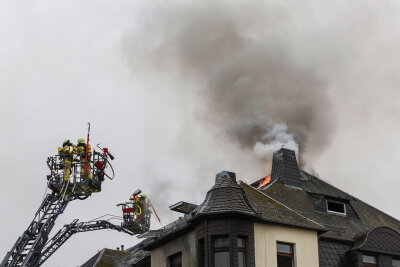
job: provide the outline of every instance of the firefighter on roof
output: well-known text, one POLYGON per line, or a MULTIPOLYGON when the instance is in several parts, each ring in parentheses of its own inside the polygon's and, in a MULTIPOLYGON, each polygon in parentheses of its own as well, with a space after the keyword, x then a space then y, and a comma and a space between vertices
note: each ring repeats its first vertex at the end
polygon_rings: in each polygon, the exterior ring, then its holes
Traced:
POLYGON ((90 144, 87 145, 84 138, 79 138, 77 141, 77 145, 75 149, 75 152, 79 157, 81 165, 81 175, 87 177, 89 180, 90 183, 92 179, 92 174, 90 165, 91 151, 92 153, 90 144))
POLYGON ((68 182, 70 177, 72 164, 73 156, 73 151, 75 147, 75 145, 71 143, 69 139, 67 139, 63 141, 62 147, 58 147, 58 152, 60 156, 60 158, 63 164, 63 176, 64 182, 68 182))

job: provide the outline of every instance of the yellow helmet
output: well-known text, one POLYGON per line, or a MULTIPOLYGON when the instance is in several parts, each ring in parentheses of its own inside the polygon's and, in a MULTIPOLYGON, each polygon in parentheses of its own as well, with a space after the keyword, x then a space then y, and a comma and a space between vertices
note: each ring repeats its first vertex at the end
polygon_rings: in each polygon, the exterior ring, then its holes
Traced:
POLYGON ((86 143, 84 138, 79 138, 77 141, 78 144, 85 144, 86 143))

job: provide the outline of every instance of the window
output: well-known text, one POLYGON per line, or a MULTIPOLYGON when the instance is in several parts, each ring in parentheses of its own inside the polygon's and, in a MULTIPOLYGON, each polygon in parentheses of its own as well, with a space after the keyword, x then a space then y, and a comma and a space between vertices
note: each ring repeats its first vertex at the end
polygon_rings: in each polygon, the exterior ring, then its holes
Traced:
POLYGON ((283 243, 277 242, 277 259, 278 267, 294 267, 294 253, 293 244, 283 243))
POLYGON ((392 261, 392 267, 400 267, 400 260, 394 259, 392 261))
POLYGON ((198 267, 204 267, 205 263, 205 254, 204 239, 199 239, 198 242, 198 256, 197 254, 198 260, 198 267))
POLYGON ((182 267, 182 253, 180 252, 178 253, 168 257, 168 267, 182 267))
POLYGON ((327 201, 327 211, 333 213, 339 214, 346 215, 346 212, 345 205, 346 204, 332 201, 327 201))
POLYGON ((242 237, 238 237, 237 241, 238 251, 238 267, 246 267, 246 239, 242 237))
POLYGON ((212 239, 213 257, 214 267, 230 267, 229 238, 228 236, 225 236, 221 237, 216 237, 212 239))
POLYGON ((378 259, 374 256, 366 255, 362 255, 363 263, 363 267, 378 267, 377 260, 378 259))

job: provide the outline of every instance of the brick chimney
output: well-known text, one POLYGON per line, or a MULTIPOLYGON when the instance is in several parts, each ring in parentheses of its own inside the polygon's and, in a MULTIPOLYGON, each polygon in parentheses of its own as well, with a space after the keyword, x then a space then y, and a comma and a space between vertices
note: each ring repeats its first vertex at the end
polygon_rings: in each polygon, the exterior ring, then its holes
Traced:
POLYGON ((281 148, 280 150, 274 152, 273 156, 272 169, 272 180, 278 180, 285 185, 296 187, 302 189, 300 178, 300 173, 298 168, 296 156, 294 151, 285 148, 281 148))

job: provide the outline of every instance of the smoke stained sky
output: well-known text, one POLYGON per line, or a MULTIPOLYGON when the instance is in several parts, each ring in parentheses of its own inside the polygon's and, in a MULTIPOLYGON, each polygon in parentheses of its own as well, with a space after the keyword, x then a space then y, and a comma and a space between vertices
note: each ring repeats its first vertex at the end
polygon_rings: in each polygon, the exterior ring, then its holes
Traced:
MULTIPOLYGON (((395 1, 300 1, 256 1, 252 4, 242 1, 197 2, 169 1, 168 5, 161 1, 82 1, 0 2, 0 93, 0 131, 2 183, 0 190, 1 233, 0 256, 5 254, 32 219, 44 193, 47 155, 54 153, 65 137, 76 139, 85 135, 87 120, 93 123, 93 141, 107 145, 115 155, 116 180, 105 182, 103 192, 85 201, 71 203, 53 230, 77 218, 85 221, 107 213, 118 214, 119 210, 114 204, 123 201, 138 187, 149 193, 166 222, 173 218, 167 206, 181 200, 199 203, 212 185, 215 173, 225 169, 237 172, 239 179, 251 182, 265 174, 265 167, 251 148, 277 123, 287 123, 289 133, 298 133, 297 142, 305 142, 307 162, 322 178, 398 218, 400 214, 393 204, 398 202, 400 152, 398 138, 400 134, 399 51, 399 3, 395 1), (246 138, 248 129, 256 132, 256 139, 246 138)), ((136 240, 119 233, 104 231, 73 236, 44 266, 74 266, 82 263, 103 247, 130 246, 136 240)))

